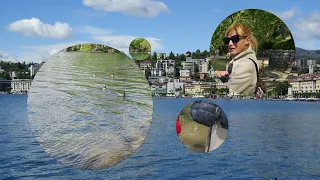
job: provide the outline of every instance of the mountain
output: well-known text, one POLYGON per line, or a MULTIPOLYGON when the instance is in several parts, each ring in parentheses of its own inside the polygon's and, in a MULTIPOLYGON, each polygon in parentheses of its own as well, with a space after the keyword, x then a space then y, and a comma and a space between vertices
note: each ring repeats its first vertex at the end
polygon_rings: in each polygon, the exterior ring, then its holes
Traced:
POLYGON ((301 48, 297 47, 295 48, 296 54, 296 58, 311 58, 316 60, 320 60, 320 50, 308 50, 301 48))

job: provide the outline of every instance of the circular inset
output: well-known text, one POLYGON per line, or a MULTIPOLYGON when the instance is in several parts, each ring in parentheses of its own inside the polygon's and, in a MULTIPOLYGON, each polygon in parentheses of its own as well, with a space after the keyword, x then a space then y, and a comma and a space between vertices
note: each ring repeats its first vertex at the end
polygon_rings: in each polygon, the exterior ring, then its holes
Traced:
POLYGON ((67 48, 51 57, 42 67, 37 74, 34 79, 28 95, 28 115, 30 124, 40 145, 47 153, 55 158, 62 163, 80 169, 101 169, 112 166, 126 158, 136 151, 143 141, 151 124, 153 108, 153 103, 150 88, 144 75, 131 58, 115 49, 107 46, 96 44, 82 44, 67 48))
POLYGON ((277 87, 286 82, 288 76, 292 70, 292 64, 295 58, 295 46, 293 38, 289 29, 281 19, 269 12, 257 9, 245 9, 237 12, 229 16, 224 20, 220 24, 215 31, 211 40, 210 50, 212 55, 211 62, 218 77, 218 81, 225 84, 229 89, 229 95, 233 96, 244 95, 252 96, 254 94, 260 97, 277 87))
POLYGON ((176 121, 176 130, 180 140, 187 148, 193 151, 198 152, 208 152, 216 149, 223 143, 227 136, 228 132, 228 120, 226 115, 222 109, 216 104, 210 101, 199 100, 185 106, 180 113, 176 121))
POLYGON ((130 43, 129 50, 129 52, 133 59, 136 60, 144 60, 148 58, 151 54, 151 46, 149 42, 145 39, 141 38, 138 38, 134 40, 130 43))

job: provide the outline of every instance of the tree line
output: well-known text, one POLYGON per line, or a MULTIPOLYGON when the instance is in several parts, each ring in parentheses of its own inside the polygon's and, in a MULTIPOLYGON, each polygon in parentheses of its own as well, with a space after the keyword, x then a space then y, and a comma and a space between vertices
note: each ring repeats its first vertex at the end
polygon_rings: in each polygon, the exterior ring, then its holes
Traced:
POLYGON ((11 78, 9 72, 11 71, 15 71, 18 79, 29 79, 34 77, 30 77, 29 68, 31 65, 35 65, 35 63, 31 62, 32 63, 21 62, 23 63, 19 62, 16 63, 3 61, 1 59, 0 64, 0 69, 4 70, 2 71, 4 72, 0 72, 0 78, 3 78, 7 80, 11 80, 11 78))
POLYGON ((120 51, 109 46, 100 44, 79 44, 77 45, 71 46, 65 49, 68 52, 74 51, 89 52, 109 52, 110 50, 116 53, 120 53, 120 51))

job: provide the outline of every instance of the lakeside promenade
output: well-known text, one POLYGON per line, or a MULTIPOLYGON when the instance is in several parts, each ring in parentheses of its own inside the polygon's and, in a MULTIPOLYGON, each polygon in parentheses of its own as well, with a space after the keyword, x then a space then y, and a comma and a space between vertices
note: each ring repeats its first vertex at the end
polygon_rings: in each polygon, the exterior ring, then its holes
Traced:
MULTIPOLYGON (((184 97, 178 96, 179 97, 171 96, 151 96, 154 98, 169 98, 167 99, 177 98, 192 99, 190 98, 199 99, 215 99, 234 100, 251 100, 270 101, 299 101, 316 102, 320 102, 320 98, 281 98, 262 97, 261 98, 249 97, 210 97, 188 96, 184 97)), ((19 94, 24 95, 29 93, 27 92, 10 92, 0 91, 0 95, 5 94, 19 94)))

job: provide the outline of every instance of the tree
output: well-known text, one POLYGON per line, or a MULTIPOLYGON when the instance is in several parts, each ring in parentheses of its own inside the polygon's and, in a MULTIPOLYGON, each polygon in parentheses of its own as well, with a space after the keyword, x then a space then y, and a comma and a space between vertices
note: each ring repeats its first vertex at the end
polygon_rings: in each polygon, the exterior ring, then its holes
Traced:
POLYGON ((82 44, 81 49, 80 50, 85 52, 89 52, 93 50, 93 48, 92 44, 82 44))
POLYGON ((174 61, 175 57, 175 56, 173 52, 171 51, 169 55, 169 59, 173 59, 174 61))
POLYGON ((276 86, 275 91, 276 95, 281 95, 279 96, 287 95, 288 91, 289 86, 290 88, 290 83, 289 85, 288 81, 283 82, 280 83, 276 86))
POLYGON ((156 63, 157 61, 157 53, 155 52, 154 51, 151 59, 151 63, 153 67, 156 63))
POLYGON ((205 58, 210 57, 210 53, 206 50, 204 50, 201 54, 201 58, 205 58))
POLYGON ((149 76, 151 76, 151 70, 148 66, 147 69, 145 71, 145 77, 148 79, 149 76))

